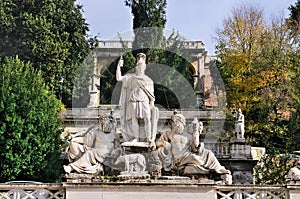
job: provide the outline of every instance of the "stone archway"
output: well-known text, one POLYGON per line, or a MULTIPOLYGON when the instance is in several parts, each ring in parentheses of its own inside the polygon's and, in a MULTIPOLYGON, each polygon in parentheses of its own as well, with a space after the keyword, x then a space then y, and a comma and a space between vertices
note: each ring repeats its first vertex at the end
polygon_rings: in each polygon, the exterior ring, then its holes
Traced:
MULTIPOLYGON (((187 60, 191 63, 190 68, 193 74, 194 83, 194 87, 197 97, 202 98, 196 101, 202 100, 204 104, 210 106, 214 106, 211 99, 207 100, 204 99, 204 93, 211 89, 211 84, 210 69, 211 60, 215 58, 206 54, 207 52, 202 41, 185 41, 184 43, 186 48, 185 49, 189 55, 191 60, 187 60)), ((95 82, 100 85, 100 74, 104 67, 111 62, 121 56, 124 52, 124 44, 127 50, 132 50, 132 41, 122 41, 122 43, 118 40, 101 40, 98 45, 94 51, 95 64, 94 75, 90 89, 90 102, 88 107, 97 107, 100 105, 100 101, 101 91, 94 86, 95 82)))

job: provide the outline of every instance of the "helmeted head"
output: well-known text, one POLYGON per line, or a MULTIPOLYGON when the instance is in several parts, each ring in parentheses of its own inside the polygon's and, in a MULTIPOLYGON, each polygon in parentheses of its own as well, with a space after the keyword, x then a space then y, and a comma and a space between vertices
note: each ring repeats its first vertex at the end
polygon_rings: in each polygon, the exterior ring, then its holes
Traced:
POLYGON ((138 53, 136 58, 137 60, 136 69, 136 73, 139 74, 144 74, 146 67, 146 55, 143 53, 138 53))
POLYGON ((136 57, 138 63, 139 60, 144 60, 142 61, 146 62, 146 54, 142 53, 138 53, 136 57))

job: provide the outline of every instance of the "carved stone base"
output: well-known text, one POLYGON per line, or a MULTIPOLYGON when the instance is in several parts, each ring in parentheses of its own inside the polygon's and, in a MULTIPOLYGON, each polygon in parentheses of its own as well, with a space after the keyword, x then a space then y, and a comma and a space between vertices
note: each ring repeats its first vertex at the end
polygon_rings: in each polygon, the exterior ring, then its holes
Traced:
POLYGON ((162 180, 166 183, 178 183, 191 184, 195 183, 208 184, 215 184, 217 183, 213 180, 209 179, 204 176, 200 177, 199 175, 197 178, 194 178, 194 176, 189 177, 187 176, 162 176, 157 180, 162 180))
POLYGON ((148 142, 123 142, 121 145, 121 146, 126 147, 137 147, 146 148, 150 146, 148 142))
POLYGON ((235 184, 253 184, 253 175, 251 171, 234 171, 232 175, 233 179, 235 184))
POLYGON ((123 171, 119 176, 118 174, 118 179, 121 180, 127 180, 142 179, 150 179, 150 176, 147 171, 139 172, 129 172, 123 171))
POLYGON ((124 151, 126 152, 126 151, 135 153, 139 153, 152 151, 150 144, 151 143, 145 142, 124 142, 120 145, 122 146, 124 151))
POLYGON ((99 175, 84 174, 72 173, 68 173, 70 174, 66 174, 62 177, 65 178, 67 182, 77 183, 88 182, 88 183, 95 182, 101 182, 102 180, 101 176, 99 175))
POLYGON ((162 176, 158 179, 165 180, 190 180, 190 178, 186 176, 162 176))

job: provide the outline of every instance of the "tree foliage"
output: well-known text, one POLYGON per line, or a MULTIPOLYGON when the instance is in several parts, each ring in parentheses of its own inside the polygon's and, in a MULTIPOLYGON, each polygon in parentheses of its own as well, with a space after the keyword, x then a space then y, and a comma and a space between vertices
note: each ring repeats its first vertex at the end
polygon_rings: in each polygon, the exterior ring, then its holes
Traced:
POLYGON ((290 13, 289 22, 290 27, 295 33, 299 34, 300 28, 300 2, 299 0, 294 4, 296 5, 291 5, 289 8, 290 13))
POLYGON ((234 9, 231 16, 224 20, 223 28, 217 31, 217 53, 221 60, 218 65, 226 86, 228 104, 229 108, 241 108, 245 114, 246 128, 246 135, 250 143, 255 146, 265 146, 270 151, 275 151, 278 149, 290 151, 291 137, 288 125, 290 116, 294 111, 297 106, 299 96, 296 87, 295 69, 296 65, 295 59, 300 56, 295 47, 295 41, 284 18, 280 16, 273 18, 271 24, 266 24, 263 15, 263 10, 258 7, 251 5, 242 4, 241 6, 234 9), (267 146, 265 140, 268 140, 267 146))
POLYGON ((259 53, 259 42, 261 39, 261 34, 265 26, 263 15, 263 11, 257 7, 252 6, 250 7, 244 4, 240 7, 238 7, 232 11, 232 15, 223 21, 224 26, 223 29, 217 30, 217 53, 223 62, 219 64, 220 72, 221 72, 227 88, 227 98, 231 107, 238 106, 244 110, 248 105, 249 100, 253 102, 257 101, 256 94, 257 89, 262 86, 258 78, 255 73, 255 67, 253 64, 253 60, 255 60, 259 53))
POLYGON ((166 21, 166 11, 167 0, 125 0, 125 5, 131 8, 131 12, 133 15, 133 29, 135 37, 133 44, 133 49, 141 49, 146 50, 150 48, 156 48, 161 46, 163 41, 163 31, 165 27, 166 21))
POLYGON ((288 173, 292 167, 298 166, 299 167, 300 166, 298 160, 297 156, 296 156, 292 154, 272 154, 262 157, 262 158, 254 168, 254 173, 255 183, 258 184, 264 185, 268 184, 275 185, 279 185, 286 184, 286 181, 285 176, 289 174, 288 173))
MULTIPOLYGON (((192 74, 190 70, 190 64, 187 58, 189 57, 184 50, 184 44, 180 35, 174 32, 166 39, 163 33, 166 21, 166 14, 165 10, 166 6, 166 0, 126 0, 125 5, 130 7, 133 15, 134 41, 133 40, 132 52, 125 48, 124 61, 125 65, 122 69, 123 74, 135 67, 135 58, 136 54, 142 52, 146 54, 148 66, 146 72, 151 74, 160 75, 159 70, 153 71, 152 69, 159 64, 163 64, 168 66, 182 74, 180 78, 187 80, 188 84, 181 84, 181 87, 190 86, 193 84, 192 74)), ((155 89, 156 103, 168 109, 173 108, 181 108, 178 100, 170 88, 174 88, 176 84, 180 84, 181 80, 172 72, 164 75, 164 84, 155 84, 155 89)), ((117 60, 112 62, 108 68, 103 74, 101 78, 101 90, 105 92, 101 94, 101 102, 108 103, 111 101, 111 95, 116 83, 115 74, 117 60)), ((186 100, 193 98, 195 99, 195 96, 186 96, 186 100)), ((186 107, 181 107, 182 108, 188 108, 186 107)))
POLYGON ((81 13, 82 7, 75 4, 75 0, 64 0, 60 1, 48 0, 24 1, 7 0, 0 2, 0 40, 1 44, 0 51, 0 57, 11 56, 17 56, 26 62, 30 61, 34 68, 42 71, 42 75, 48 87, 55 92, 58 97, 61 93, 61 84, 62 86, 62 97, 65 104, 70 105, 73 83, 79 65, 85 58, 89 51, 89 44, 85 37, 88 27, 81 13), (64 80, 62 85, 62 79, 64 80))
POLYGON ((34 70, 30 64, 26 64, 18 59, 6 58, 0 68, 1 77, 0 82, 0 157, 0 176, 1 182, 12 180, 27 180, 52 181, 56 180, 60 174, 60 146, 61 141, 59 136, 62 131, 61 120, 59 115, 63 107, 60 101, 56 99, 55 95, 51 92, 47 90, 40 72, 34 70))

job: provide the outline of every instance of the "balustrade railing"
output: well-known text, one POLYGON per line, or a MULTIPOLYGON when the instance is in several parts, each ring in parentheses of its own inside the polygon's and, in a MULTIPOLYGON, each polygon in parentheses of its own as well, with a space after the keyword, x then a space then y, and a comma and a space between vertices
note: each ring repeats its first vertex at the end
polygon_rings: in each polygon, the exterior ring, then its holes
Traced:
POLYGON ((54 184, 50 183, 38 184, 22 184, 16 183, 18 184, 0 184, 0 199, 31 199, 64 199, 66 198, 65 189, 62 184, 54 184))
MULTIPOLYGON (((144 191, 143 188, 146 187, 150 190, 155 191, 156 194, 160 192, 164 193, 169 190, 160 186, 158 187, 154 182, 153 186, 153 190, 151 188, 151 184, 130 184, 124 185, 124 183, 118 184, 119 183, 109 184, 104 190, 102 183, 98 184, 84 184, 76 183, 73 185, 69 183, 66 188, 63 184, 56 184, 45 183, 47 184, 33 185, 14 185, 0 184, 0 199, 19 199, 26 198, 33 199, 31 198, 42 199, 65 199, 68 191, 74 191, 74 189, 79 193, 83 192, 87 194, 87 186, 93 187, 101 193, 109 193, 118 192, 118 186, 123 188, 119 190, 124 199, 128 199, 126 192, 130 196, 132 189, 135 193, 140 191, 138 190, 144 191)), ((289 189, 287 185, 277 186, 269 186, 247 185, 202 185, 196 184, 190 187, 194 190, 195 186, 199 185, 199 192, 206 190, 214 190, 208 198, 223 199, 295 199, 299 198, 300 194, 298 195, 293 192, 296 188, 289 189)), ((165 182, 166 186, 170 188, 170 195, 178 185, 165 182)), ((188 184, 186 184, 186 190, 188 195, 189 188, 188 184)), ((101 196, 98 193, 96 198, 106 198, 101 196)), ((151 196, 151 191, 146 194, 151 196)), ((91 193, 95 191, 94 189, 91 193)))
POLYGON ((289 199, 289 190, 283 186, 224 186, 222 187, 218 187, 216 190, 216 199, 289 199))
POLYGON ((229 142, 220 142, 216 143, 205 143, 205 148, 210 150, 214 153, 217 158, 230 158, 230 154, 231 148, 229 142))

